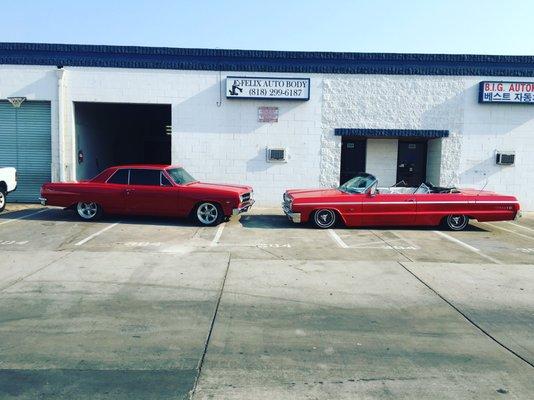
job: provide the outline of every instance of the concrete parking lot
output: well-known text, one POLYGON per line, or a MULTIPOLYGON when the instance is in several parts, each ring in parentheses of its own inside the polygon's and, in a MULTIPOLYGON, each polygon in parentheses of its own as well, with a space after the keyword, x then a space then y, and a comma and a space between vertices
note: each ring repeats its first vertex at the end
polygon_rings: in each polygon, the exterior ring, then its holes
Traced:
POLYGON ((529 399, 534 395, 534 215, 528 215, 518 222, 473 223, 466 232, 452 232, 426 228, 335 229, 323 231, 292 224, 277 210, 256 210, 214 228, 201 228, 185 221, 168 219, 108 217, 98 222, 80 222, 72 212, 32 205, 9 205, 0 218, 0 399, 392 399, 529 399))

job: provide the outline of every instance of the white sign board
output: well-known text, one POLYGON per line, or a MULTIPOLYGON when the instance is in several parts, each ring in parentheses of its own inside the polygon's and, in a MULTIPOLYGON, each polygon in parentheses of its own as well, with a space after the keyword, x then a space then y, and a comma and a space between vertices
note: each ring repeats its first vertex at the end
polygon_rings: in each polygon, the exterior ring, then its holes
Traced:
POLYGON ((479 103, 513 103, 534 104, 534 82, 512 82, 494 81, 496 82, 482 81, 479 86, 479 103))
POLYGON ((226 79, 226 98, 264 99, 303 100, 309 100, 310 92, 310 78, 275 78, 253 77, 244 77, 228 76, 226 79))

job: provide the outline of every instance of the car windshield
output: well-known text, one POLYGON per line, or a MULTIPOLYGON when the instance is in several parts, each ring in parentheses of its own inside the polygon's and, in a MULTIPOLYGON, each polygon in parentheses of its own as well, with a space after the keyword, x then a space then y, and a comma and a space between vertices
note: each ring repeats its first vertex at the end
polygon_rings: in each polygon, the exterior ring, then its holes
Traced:
POLYGON ((184 169, 182 168, 173 168, 167 170, 168 173, 175 183, 180 184, 185 184, 197 181, 184 169))
POLYGON ((347 193, 364 193, 365 190, 373 185, 377 180, 373 175, 367 174, 359 174, 343 184, 338 189, 347 193))

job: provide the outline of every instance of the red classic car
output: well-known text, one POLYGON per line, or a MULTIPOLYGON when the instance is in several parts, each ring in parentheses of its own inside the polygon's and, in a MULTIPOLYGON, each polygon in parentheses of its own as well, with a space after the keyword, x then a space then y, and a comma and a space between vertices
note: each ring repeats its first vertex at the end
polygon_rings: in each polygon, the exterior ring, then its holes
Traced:
POLYGON ((339 220, 349 227, 360 226, 399 226, 422 225, 435 226, 442 224, 453 230, 464 230, 468 225, 469 219, 475 219, 479 221, 497 221, 512 220, 520 215, 519 201, 514 197, 486 191, 437 187, 424 183, 417 187, 397 187, 379 188, 377 179, 373 175, 361 173, 336 189, 304 190, 287 190, 284 195, 283 209, 291 221, 304 223, 311 220, 316 227, 325 229, 333 227, 339 220))
POLYGON ((80 217, 85 220, 94 220, 103 213, 179 217, 191 216, 202 225, 211 226, 219 224, 224 218, 247 211, 254 204, 252 187, 247 186, 199 183, 180 166, 158 165, 127 165, 108 168, 91 180, 71 183, 47 183, 42 186, 40 200, 43 205, 58 206, 75 209, 80 217))

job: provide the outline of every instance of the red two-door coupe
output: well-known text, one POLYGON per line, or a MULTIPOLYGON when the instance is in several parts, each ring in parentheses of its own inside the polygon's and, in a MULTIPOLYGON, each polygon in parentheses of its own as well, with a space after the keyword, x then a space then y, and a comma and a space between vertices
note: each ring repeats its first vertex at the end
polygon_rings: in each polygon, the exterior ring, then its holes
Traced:
POLYGON ((373 175, 361 173, 336 189, 304 190, 287 190, 284 195, 283 209, 290 220, 298 223, 312 221, 316 227, 325 229, 330 228, 340 221, 349 227, 364 226, 436 226, 442 224, 453 230, 464 230, 468 225, 469 219, 475 219, 482 222, 512 220, 520 215, 520 206, 518 200, 514 197, 486 191, 436 187, 424 183, 417 187, 399 187, 379 188, 377 179, 373 175))
POLYGON ((85 220, 94 220, 104 213, 115 214, 144 215, 178 217, 193 217, 200 225, 211 226, 217 225, 227 217, 247 211, 254 204, 252 187, 248 186, 202 183, 195 180, 181 166, 159 165, 127 165, 123 166, 110 167, 89 181, 66 183, 47 183, 42 186, 40 200, 43 205, 58 206, 75 209, 80 217, 85 220))

